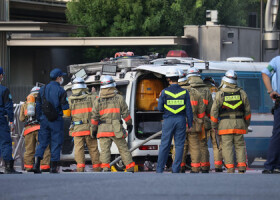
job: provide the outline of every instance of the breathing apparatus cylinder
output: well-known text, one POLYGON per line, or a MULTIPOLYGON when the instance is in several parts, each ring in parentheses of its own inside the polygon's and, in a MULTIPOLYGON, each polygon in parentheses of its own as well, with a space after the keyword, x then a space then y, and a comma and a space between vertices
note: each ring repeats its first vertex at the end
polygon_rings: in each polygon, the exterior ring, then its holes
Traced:
POLYGON ((27 116, 30 117, 34 117, 35 115, 35 99, 34 95, 30 94, 29 96, 28 94, 27 101, 27 116))

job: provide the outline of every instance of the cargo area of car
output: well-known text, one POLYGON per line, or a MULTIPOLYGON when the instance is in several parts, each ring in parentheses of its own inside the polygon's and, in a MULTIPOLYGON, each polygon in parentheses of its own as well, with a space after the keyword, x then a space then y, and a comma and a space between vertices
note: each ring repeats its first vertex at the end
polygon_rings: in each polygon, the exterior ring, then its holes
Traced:
POLYGON ((161 92, 168 84, 165 78, 160 78, 156 76, 152 73, 148 73, 140 76, 137 81, 136 93, 135 116, 135 134, 138 139, 145 139, 154 134, 162 130, 162 117, 163 113, 159 111, 157 107, 158 105, 158 99, 161 92))

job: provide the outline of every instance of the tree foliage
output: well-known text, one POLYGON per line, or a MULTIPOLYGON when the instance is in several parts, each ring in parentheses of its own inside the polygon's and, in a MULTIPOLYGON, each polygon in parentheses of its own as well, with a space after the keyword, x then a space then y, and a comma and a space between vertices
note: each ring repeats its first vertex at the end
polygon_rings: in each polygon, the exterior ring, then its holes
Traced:
POLYGON ((67 8, 66 15, 69 23, 77 25, 81 25, 76 36, 82 36, 87 37, 92 36, 96 37, 113 36, 183 36, 183 25, 203 25, 206 21, 205 10, 218 10, 219 14, 219 23, 222 24, 240 26, 248 26, 248 16, 249 12, 255 12, 259 14, 260 0, 174 0, 91 0, 73 0, 67 3, 67 8))
POLYGON ((110 0, 73 0, 67 4, 67 11, 66 13, 68 21, 72 24, 81 25, 79 29, 78 36, 138 36, 183 35, 183 25, 192 24, 201 24, 205 23, 205 12, 206 8, 205 4, 206 0, 145 0, 120 0, 116 1, 110 0))

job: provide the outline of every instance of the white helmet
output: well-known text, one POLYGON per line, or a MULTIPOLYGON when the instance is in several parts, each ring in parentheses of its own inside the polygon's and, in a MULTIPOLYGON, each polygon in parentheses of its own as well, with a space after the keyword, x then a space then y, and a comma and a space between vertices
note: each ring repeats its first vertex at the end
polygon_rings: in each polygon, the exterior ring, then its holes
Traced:
POLYGON ((179 74, 179 78, 178 82, 183 82, 187 80, 186 75, 186 74, 182 69, 178 69, 179 74))
POLYGON ((102 76, 101 83, 101 88, 107 88, 116 87, 116 84, 113 78, 112 77, 112 76, 107 75, 103 77, 102 76))
POLYGON ((35 88, 34 86, 31 90, 31 93, 39 93, 40 87, 35 86, 35 88))
POLYGON ((200 71, 196 68, 194 67, 192 67, 188 69, 187 74, 187 78, 191 77, 192 76, 196 76, 200 77, 201 75, 200 76, 200 71))
POLYGON ((231 84, 237 84, 237 75, 235 71, 233 70, 228 70, 225 74, 225 76, 221 79, 224 81, 231 84))
POLYGON ((76 78, 72 81, 73 87, 72 85, 72 90, 77 89, 83 89, 87 88, 87 84, 86 86, 85 82, 83 78, 78 77, 76 78))
POLYGON ((166 77, 179 77, 179 72, 177 68, 171 67, 167 69, 166 73, 166 77))

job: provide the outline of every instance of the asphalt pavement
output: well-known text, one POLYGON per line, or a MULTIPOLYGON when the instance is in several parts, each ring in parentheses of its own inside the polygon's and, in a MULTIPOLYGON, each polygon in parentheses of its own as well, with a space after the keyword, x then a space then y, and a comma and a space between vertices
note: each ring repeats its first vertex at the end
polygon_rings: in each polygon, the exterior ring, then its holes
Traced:
POLYGON ((70 172, 66 173, 54 174, 45 173, 39 174, 26 173, 21 175, 0 175, 0 200, 33 200, 35 199, 46 200, 50 199, 55 200, 65 199, 70 200, 85 200, 89 199, 104 200, 124 199, 131 200, 154 200, 158 199, 163 200, 167 199, 178 200, 182 199, 205 200, 219 200, 223 199, 230 200, 259 200, 263 199, 270 200, 280 200, 280 175, 274 174, 262 175, 260 171, 252 170, 245 174, 210 173, 208 174, 175 174, 169 173, 157 174, 153 172, 127 173, 122 172, 112 173, 76 173, 70 172))

